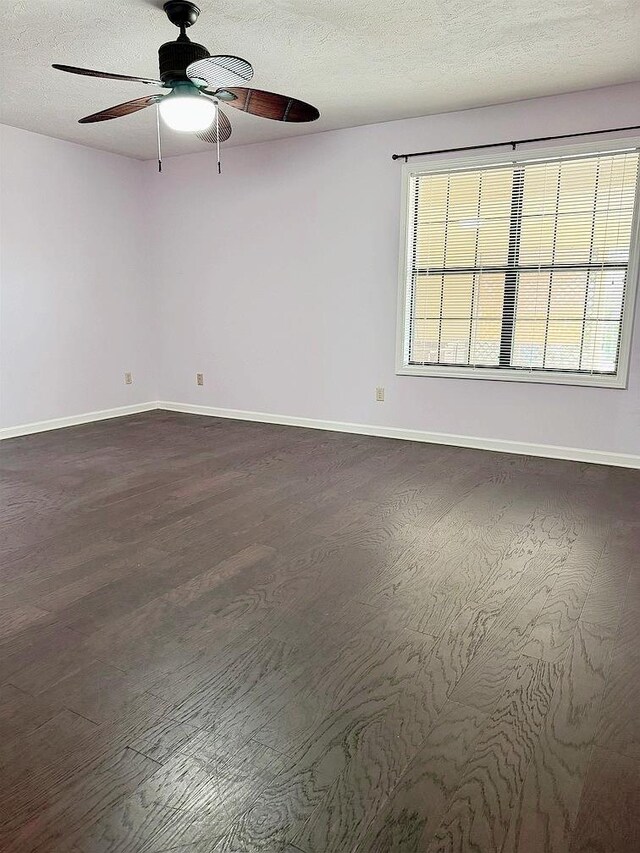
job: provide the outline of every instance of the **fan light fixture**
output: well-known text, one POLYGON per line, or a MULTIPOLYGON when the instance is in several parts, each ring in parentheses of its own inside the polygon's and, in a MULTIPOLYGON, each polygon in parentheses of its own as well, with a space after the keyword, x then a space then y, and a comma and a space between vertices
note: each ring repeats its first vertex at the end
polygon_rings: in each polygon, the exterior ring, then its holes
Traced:
POLYGON ((162 98, 159 104, 160 115, 167 126, 176 131, 187 132, 202 132, 211 126, 215 118, 216 110, 216 105, 213 100, 199 93, 194 86, 190 85, 186 91, 181 87, 176 87, 172 93, 162 98))

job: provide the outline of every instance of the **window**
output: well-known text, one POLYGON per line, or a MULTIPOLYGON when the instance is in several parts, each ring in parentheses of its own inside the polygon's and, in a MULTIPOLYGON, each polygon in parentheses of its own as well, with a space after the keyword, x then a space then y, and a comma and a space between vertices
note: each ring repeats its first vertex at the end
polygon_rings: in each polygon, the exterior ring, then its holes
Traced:
POLYGON ((623 148, 598 152, 573 149, 571 154, 533 151, 505 162, 505 156, 462 162, 447 161, 421 167, 404 167, 406 225, 403 237, 399 334, 398 373, 625 387, 637 274, 637 215, 638 149, 623 148))

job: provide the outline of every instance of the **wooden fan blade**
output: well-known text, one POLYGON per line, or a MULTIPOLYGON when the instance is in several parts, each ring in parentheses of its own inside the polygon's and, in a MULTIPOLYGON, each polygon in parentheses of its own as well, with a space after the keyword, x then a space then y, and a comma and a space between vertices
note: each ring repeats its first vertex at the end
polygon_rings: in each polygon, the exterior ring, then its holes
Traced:
POLYGON ((275 120, 289 122, 310 122, 319 118, 320 113, 315 107, 305 102, 286 96, 270 92, 255 89, 240 87, 226 87, 220 93, 221 99, 224 99, 226 104, 254 115, 275 120), (235 100, 229 100, 224 97, 224 92, 228 92, 235 96, 235 100))
MULTIPOLYGON (((220 140, 218 141, 223 142, 229 139, 232 133, 232 129, 231 124, 228 118, 218 106, 218 125, 220 140)), ((204 131, 196 133, 197 137, 206 142, 215 145, 217 142, 216 124, 214 120, 212 125, 204 131)))
POLYGON ((165 96, 158 94, 129 101, 106 109, 80 119, 78 123, 93 123, 113 119, 131 114, 159 102, 165 96))
POLYGON ((240 85, 252 78, 253 74, 253 69, 250 63, 242 58, 226 55, 219 55, 205 58, 192 63, 186 69, 187 76, 191 81, 204 83, 209 86, 219 87, 224 86, 240 85))
POLYGON ((159 80, 104 72, 58 64, 53 64, 52 67, 56 69, 75 74, 94 77, 127 81, 131 81, 160 86, 166 85, 159 80))

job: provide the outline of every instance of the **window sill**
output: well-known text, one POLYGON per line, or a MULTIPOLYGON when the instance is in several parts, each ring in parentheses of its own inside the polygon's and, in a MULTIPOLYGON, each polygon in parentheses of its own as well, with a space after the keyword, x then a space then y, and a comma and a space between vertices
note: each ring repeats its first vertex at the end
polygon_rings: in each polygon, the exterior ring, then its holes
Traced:
POLYGON ((570 373, 543 373, 532 371, 507 369, 455 367, 434 365, 428 366, 403 364, 396 368, 396 375, 482 380, 591 387, 621 389, 628 387, 625 377, 621 375, 589 375, 570 373))

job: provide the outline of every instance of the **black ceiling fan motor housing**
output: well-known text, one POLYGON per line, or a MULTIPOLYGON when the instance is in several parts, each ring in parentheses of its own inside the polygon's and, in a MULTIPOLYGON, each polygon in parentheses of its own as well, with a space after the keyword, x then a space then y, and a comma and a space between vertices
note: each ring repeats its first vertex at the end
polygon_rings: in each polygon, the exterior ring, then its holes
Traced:
POLYGON ((180 38, 179 40, 165 43, 159 49, 159 59, 160 79, 165 83, 173 81, 183 81, 188 79, 185 72, 187 67, 193 62, 210 56, 209 51, 202 45, 180 38))

